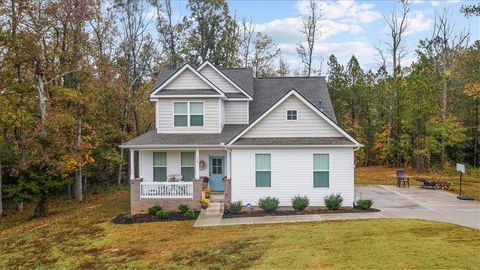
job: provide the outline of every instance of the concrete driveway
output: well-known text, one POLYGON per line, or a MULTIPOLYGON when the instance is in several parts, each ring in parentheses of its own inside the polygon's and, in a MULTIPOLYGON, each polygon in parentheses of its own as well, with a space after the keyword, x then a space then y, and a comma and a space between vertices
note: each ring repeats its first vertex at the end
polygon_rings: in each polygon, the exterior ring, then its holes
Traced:
POLYGON ((466 201, 458 200, 455 194, 446 191, 438 190, 429 190, 418 187, 403 188, 399 188, 395 186, 362 186, 355 186, 355 194, 356 198, 371 198, 375 201, 373 207, 382 210, 378 213, 386 218, 409 218, 444 222, 456 224, 473 228, 480 229, 480 203, 476 201, 466 201))

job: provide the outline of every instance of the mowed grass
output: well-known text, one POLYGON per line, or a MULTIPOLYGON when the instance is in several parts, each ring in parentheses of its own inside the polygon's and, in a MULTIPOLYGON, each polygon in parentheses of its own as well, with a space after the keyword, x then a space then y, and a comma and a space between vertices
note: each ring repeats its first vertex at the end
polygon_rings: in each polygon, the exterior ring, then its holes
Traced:
MULTIPOLYGON (((355 167, 355 184, 380 185, 396 185, 396 169, 392 167, 374 166, 369 167, 355 167)), ((457 194, 459 193, 459 174, 452 170, 445 174, 431 172, 429 173, 420 173, 410 169, 406 169, 406 173, 410 178, 410 185, 417 186, 422 184, 415 179, 424 178, 431 180, 438 180, 453 183, 450 187, 450 191, 457 194)), ((467 169, 466 174, 463 175, 462 186, 462 193, 472 196, 477 200, 480 200, 480 169, 467 169)))
POLYGON ((143 269, 147 268, 162 269, 246 269, 304 269, 308 268, 337 269, 353 268, 358 269, 441 269, 450 268, 477 269, 480 264, 480 235, 478 230, 447 224, 413 220, 368 220, 234 226, 207 228, 192 228, 193 222, 162 222, 128 225, 114 225, 109 222, 115 214, 129 212, 128 190, 122 190, 88 197, 83 204, 71 203, 61 200, 53 203, 51 215, 44 219, 28 220, 26 215, 12 215, 0 221, 0 269, 30 269, 34 268, 75 269, 143 269))

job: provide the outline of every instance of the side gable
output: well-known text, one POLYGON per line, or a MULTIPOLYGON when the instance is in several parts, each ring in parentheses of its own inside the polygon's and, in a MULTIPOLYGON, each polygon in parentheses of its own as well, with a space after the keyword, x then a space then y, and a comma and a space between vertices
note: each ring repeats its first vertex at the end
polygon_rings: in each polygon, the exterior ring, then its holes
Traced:
POLYGON ((223 92, 219 89, 212 83, 202 75, 190 66, 191 65, 186 64, 176 72, 169 78, 155 89, 152 93, 150 97, 154 98, 162 96, 166 96, 159 93, 163 90, 168 91, 172 93, 171 95, 175 95, 176 91, 181 95, 186 94, 183 92, 190 92, 191 95, 200 95, 207 90, 212 90, 217 93, 217 96, 221 97, 225 96, 223 92), (195 92, 195 90, 199 90, 199 94, 191 93, 192 91, 195 92))
POLYGON ((252 100, 252 97, 240 87, 214 66, 209 62, 207 61, 198 68, 198 72, 199 72, 206 78, 216 86, 223 92, 227 94, 227 97, 232 98, 245 99, 252 100))
POLYGON ((310 103, 294 89, 293 89, 279 100, 274 105, 228 143, 228 145, 231 145, 241 138, 284 138, 288 137, 303 138, 321 137, 338 138, 346 138, 356 147, 361 147, 362 145, 341 128, 321 111, 310 103), (286 121, 286 110, 290 109, 298 110, 298 120, 294 121, 286 121))

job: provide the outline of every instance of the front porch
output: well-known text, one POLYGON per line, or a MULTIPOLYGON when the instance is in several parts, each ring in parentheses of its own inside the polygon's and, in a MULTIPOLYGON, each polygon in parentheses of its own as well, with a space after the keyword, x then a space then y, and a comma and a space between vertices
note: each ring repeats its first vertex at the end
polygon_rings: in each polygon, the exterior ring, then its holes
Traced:
POLYGON ((202 190, 208 187, 213 192, 222 197, 222 201, 229 201, 230 191, 231 153, 225 149, 191 149, 184 148, 180 149, 130 149, 131 204, 132 214, 147 212, 148 207, 158 204, 164 209, 170 211, 177 211, 179 204, 186 204, 193 209, 200 209, 200 201, 202 197, 202 190), (203 181, 204 176, 209 178, 208 184, 203 181))

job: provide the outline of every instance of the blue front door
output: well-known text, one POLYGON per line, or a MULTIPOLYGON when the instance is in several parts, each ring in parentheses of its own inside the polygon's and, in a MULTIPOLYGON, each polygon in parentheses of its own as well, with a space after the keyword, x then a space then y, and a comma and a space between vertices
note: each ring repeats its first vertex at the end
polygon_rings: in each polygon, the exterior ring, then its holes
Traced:
POLYGON ((223 192, 224 190, 224 185, 223 181, 224 175, 224 157, 222 156, 211 156, 209 157, 209 161, 210 167, 209 165, 210 188, 212 192, 223 192))

